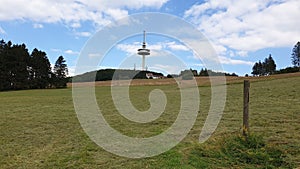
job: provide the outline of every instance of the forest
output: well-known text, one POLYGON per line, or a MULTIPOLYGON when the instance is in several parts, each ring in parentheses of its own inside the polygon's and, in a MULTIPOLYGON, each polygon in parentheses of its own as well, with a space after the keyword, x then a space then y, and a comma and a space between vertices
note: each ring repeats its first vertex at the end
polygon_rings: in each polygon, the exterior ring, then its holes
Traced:
POLYGON ((66 87, 68 70, 66 62, 63 56, 59 56, 57 60, 53 69, 52 68, 46 53, 35 48, 30 54, 25 44, 14 44, 10 41, 6 42, 2 39, 0 42, 0 91, 7 90, 35 89, 54 88, 59 88, 66 87))

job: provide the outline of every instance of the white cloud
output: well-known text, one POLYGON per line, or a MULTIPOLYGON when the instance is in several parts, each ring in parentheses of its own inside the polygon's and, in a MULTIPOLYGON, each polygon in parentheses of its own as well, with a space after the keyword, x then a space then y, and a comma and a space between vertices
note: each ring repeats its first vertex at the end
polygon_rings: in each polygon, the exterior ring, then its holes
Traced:
POLYGON ((143 7, 155 8, 158 9, 169 0, 128 0, 124 1, 114 0, 66 0, 62 1, 58 0, 33 0, 29 1, 25 0, 2 0, 1 3, 6 5, 0 5, 0 21, 10 21, 14 20, 31 21, 42 23, 63 23, 73 28, 77 28, 81 26, 80 22, 90 21, 96 25, 103 26, 107 24, 112 20, 116 20, 128 15, 127 9, 139 9, 143 7))
MULTIPOLYGON (((191 51, 189 48, 184 45, 178 43, 174 41, 170 42, 158 42, 154 44, 149 44, 148 43, 147 48, 150 49, 150 53, 151 53, 149 57, 157 56, 161 56, 161 54, 164 50, 169 51, 191 51)), ((143 45, 139 42, 134 42, 131 44, 119 44, 115 47, 120 50, 127 53, 127 55, 133 55, 137 53, 137 49, 141 48, 142 46, 143 45)))
MULTIPOLYGON (((229 50, 229 51, 224 47, 221 45, 215 45, 213 44, 214 49, 216 49, 218 53, 223 53, 224 55, 217 56, 214 52, 215 52, 207 42, 203 42, 195 41, 196 45, 199 46, 200 50, 201 53, 198 54, 191 50, 187 47, 174 41, 170 42, 158 42, 154 44, 148 45, 147 46, 148 50, 149 48, 151 52, 151 55, 147 57, 158 57, 167 56, 170 58, 175 56, 172 55, 172 51, 176 51, 178 50, 185 51, 189 51, 192 53, 193 57, 188 57, 186 58, 191 58, 199 60, 199 59, 203 60, 204 59, 208 65, 210 60, 211 60, 219 62, 222 64, 239 65, 253 65, 253 62, 243 60, 239 59, 228 58, 223 56, 228 52, 232 52, 232 56, 246 56, 248 52, 244 51, 235 51, 229 50)), ((127 53, 128 56, 135 55, 136 55, 137 51, 137 49, 141 48, 141 46, 140 42, 134 42, 130 44, 119 44, 115 47, 120 50, 127 53)), ((174 68, 173 72, 178 71, 178 68, 174 68)))
POLYGON ((154 64, 154 65, 149 67, 150 71, 151 70, 162 72, 165 74, 177 74, 184 69, 185 69, 185 67, 177 65, 168 65, 158 64, 154 64))
POLYGON ((89 37, 93 34, 91 32, 87 32, 86 31, 82 32, 75 32, 75 35, 81 37, 89 37))
POLYGON ((68 66, 68 76, 75 76, 75 66, 68 66))
POLYGON ((72 50, 67 50, 63 52, 66 54, 74 55, 78 55, 80 53, 72 50))
POLYGON ((72 22, 70 26, 73 28, 80 28, 81 26, 82 25, 78 22, 74 22, 73 24, 72 22))
POLYGON ((108 9, 105 11, 105 15, 106 13, 109 17, 110 16, 115 20, 121 19, 122 18, 126 16, 128 16, 128 11, 119 9, 108 9))
POLYGON ((248 55, 248 52, 246 51, 237 51, 237 55, 243 57, 244 57, 248 55))
POLYGON ((147 49, 148 48, 151 50, 155 50, 160 51, 158 50, 163 50, 164 47, 163 46, 161 43, 157 43, 155 44, 147 45, 147 49))
POLYGON ((96 58, 100 58, 101 56, 101 54, 99 53, 89 53, 88 56, 90 59, 96 58))
POLYGON ((225 0, 221 1, 215 0, 211 0, 204 3, 195 5, 185 12, 185 18, 196 24, 203 33, 218 46, 223 46, 223 49, 220 53, 225 52, 224 48, 240 51, 235 54, 242 56, 248 52, 270 47, 289 47, 299 40, 300 35, 300 31, 299 27, 300 23, 298 16, 300 16, 300 5, 299 0, 268 0, 262 1, 244 0, 240 1, 236 0, 225 0))
POLYGON ((254 63, 253 62, 241 60, 228 58, 223 56, 221 56, 220 55, 219 60, 221 64, 236 65, 247 65, 252 66, 254 63))
POLYGON ((205 67, 205 65, 201 63, 194 63, 192 64, 191 65, 191 66, 204 67, 205 67))
MULTIPOLYGON (((137 50, 143 46, 138 42, 135 42, 131 44, 119 44, 115 47, 118 47, 116 48, 122 51, 127 53, 128 56, 132 55, 136 55, 137 54, 137 50)), ((158 44, 147 45, 147 48, 150 49, 150 56, 147 57, 149 57, 158 56, 160 52, 163 48, 163 47, 160 43, 156 43, 158 44)))
POLYGON ((216 53, 221 54, 221 55, 226 54, 227 50, 228 49, 219 43, 217 44, 215 43, 213 43, 211 44, 214 49, 216 52, 216 53))
POLYGON ((148 1, 142 0, 128 0, 124 1, 116 0, 96 0, 98 1, 92 0, 78 0, 82 3, 85 4, 90 7, 97 8, 95 9, 113 8, 121 8, 125 7, 131 9, 138 9, 144 7, 149 7, 158 9, 162 7, 162 5, 166 3, 169 0, 146 0, 148 1))
POLYGON ((170 48, 171 50, 182 51, 190 51, 190 50, 187 46, 179 44, 178 44, 174 41, 172 42, 170 42, 166 43, 167 48, 170 48))
POLYGON ((132 44, 119 44, 115 47, 118 47, 116 48, 122 51, 127 53, 127 55, 132 55, 137 53, 137 49, 141 48, 141 45, 137 44, 138 43, 134 43, 132 44))
POLYGON ((0 26, 0 34, 6 34, 5 30, 0 26))
POLYGON ((38 29, 40 29, 44 27, 42 24, 34 23, 33 26, 33 28, 38 29))

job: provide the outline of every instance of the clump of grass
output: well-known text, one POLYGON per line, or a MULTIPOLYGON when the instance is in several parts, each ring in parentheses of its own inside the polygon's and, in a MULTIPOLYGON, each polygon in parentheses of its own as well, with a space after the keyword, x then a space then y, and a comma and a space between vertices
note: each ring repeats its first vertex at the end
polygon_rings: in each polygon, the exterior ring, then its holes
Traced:
POLYGON ((241 136, 233 136, 226 139, 220 147, 222 148, 217 149, 214 147, 200 146, 192 150, 190 154, 189 160, 189 164, 194 167, 207 168, 218 166, 223 167, 237 167, 270 168, 294 168, 293 164, 289 162, 288 155, 287 153, 276 147, 270 145, 265 142, 262 136, 255 135, 251 134, 253 135, 249 135, 247 139, 241 136))
POLYGON ((222 153, 228 157, 229 157, 235 161, 242 163, 249 164, 255 164, 263 166, 267 168, 274 168, 286 166, 285 167, 291 166, 290 165, 287 161, 287 156, 284 151, 281 150, 273 146, 268 145, 268 144, 264 141, 262 136, 255 135, 251 134, 246 138, 242 136, 235 137, 227 140, 224 145, 222 149, 222 153))

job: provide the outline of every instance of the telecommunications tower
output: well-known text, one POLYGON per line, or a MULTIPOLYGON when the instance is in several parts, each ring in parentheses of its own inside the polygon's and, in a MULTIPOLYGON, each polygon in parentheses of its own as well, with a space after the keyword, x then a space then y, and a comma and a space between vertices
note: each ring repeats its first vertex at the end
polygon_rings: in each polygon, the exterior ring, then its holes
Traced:
POLYGON ((143 44, 141 49, 138 49, 138 50, 137 54, 140 55, 142 55, 142 70, 145 70, 145 57, 146 55, 150 55, 150 49, 146 49, 146 33, 144 30, 143 40, 143 44))

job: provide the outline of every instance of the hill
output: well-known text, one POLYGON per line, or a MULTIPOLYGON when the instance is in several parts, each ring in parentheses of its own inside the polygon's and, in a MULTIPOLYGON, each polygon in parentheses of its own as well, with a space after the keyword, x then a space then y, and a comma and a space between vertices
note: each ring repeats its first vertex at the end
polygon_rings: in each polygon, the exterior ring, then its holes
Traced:
POLYGON ((153 79, 153 76, 160 77, 163 77, 163 75, 164 74, 151 71, 141 71, 137 70, 121 69, 102 69, 100 70, 89 72, 79 75, 72 77, 72 81, 79 82, 84 82, 101 81, 118 80, 137 79, 148 79, 147 74, 151 74, 152 76, 151 76, 153 79))

